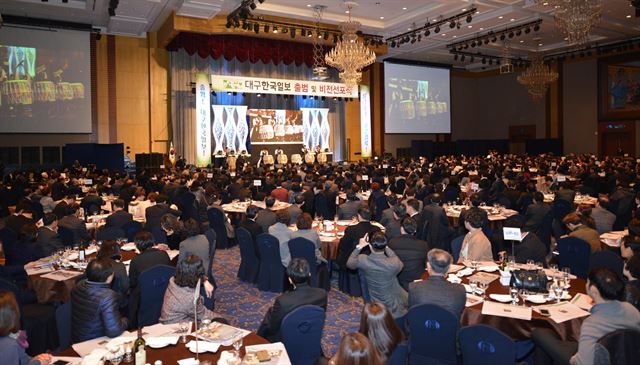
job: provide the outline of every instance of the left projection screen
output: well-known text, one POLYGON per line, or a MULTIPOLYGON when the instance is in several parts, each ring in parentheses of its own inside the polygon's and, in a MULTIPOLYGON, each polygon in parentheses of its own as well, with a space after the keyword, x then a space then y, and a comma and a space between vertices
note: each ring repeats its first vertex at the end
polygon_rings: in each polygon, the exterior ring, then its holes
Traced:
POLYGON ((91 86, 90 53, 90 33, 84 32, 59 30, 51 31, 4 27, 0 31, 0 133, 91 133, 91 86))

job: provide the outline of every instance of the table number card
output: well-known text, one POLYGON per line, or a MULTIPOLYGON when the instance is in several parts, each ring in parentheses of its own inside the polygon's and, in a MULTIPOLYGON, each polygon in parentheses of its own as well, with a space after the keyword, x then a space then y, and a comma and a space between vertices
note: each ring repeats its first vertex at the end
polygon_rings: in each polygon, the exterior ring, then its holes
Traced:
POLYGON ((262 184, 261 185, 261 180, 253 180, 253 185, 257 187, 261 186, 262 184))
POLYGON ((363 181, 367 181, 369 180, 369 176, 367 175, 363 175, 362 178, 363 181))
POLYGON ((504 227, 503 230, 503 234, 504 240, 521 241, 522 237, 520 228, 516 228, 504 227))

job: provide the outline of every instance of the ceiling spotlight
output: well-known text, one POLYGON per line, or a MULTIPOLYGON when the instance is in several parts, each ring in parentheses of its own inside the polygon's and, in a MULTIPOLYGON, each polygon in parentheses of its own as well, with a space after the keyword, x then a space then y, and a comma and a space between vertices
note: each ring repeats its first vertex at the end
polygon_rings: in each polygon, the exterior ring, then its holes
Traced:
POLYGON ((537 32, 540 30, 540 25, 538 24, 536 24, 533 29, 536 33, 537 32))
POLYGON ((487 62, 486 58, 482 58, 482 62, 481 60, 482 64, 486 64, 487 62))
POLYGON ((333 36, 333 43, 337 43, 338 41, 338 36, 339 35, 335 34, 333 36))
POLYGON ((284 27, 282 29, 282 33, 285 34, 289 33, 288 32, 288 28, 284 27))
POLYGON ((487 45, 489 43, 489 39, 484 39, 484 44, 487 45))
POLYGON ((424 33, 425 37, 429 36, 430 34, 430 30, 428 29, 426 29, 424 33))
POLYGON ((501 34, 500 39, 501 40, 505 40, 506 37, 505 34, 501 34))
POLYGON ((410 43, 413 44, 416 42, 416 38, 415 37, 411 38, 411 39, 410 43))
POLYGON ((458 22, 456 27, 458 28, 456 29, 460 29, 461 28, 461 24, 462 23, 458 22))
POLYGON ((394 48, 398 45, 397 44, 395 40, 391 42, 391 47, 394 48))
POLYGON ((279 27, 275 26, 273 28, 273 33, 278 33, 278 28, 279 27))
POLYGON ((324 40, 328 40, 329 36, 329 33, 325 31, 323 37, 324 40))
POLYGON ((488 63, 489 61, 489 65, 493 65, 493 59, 489 59, 488 63))
POLYGON ((470 58, 470 62, 473 63, 475 59, 474 56, 471 56, 470 58))
POLYGON ((497 38, 495 35, 491 40, 492 44, 493 43, 497 42, 497 38))
POLYGON ((264 31, 265 33, 269 33, 270 27, 268 24, 265 24, 264 27, 264 31))
POLYGON ((290 36, 292 39, 295 38, 296 34, 296 29, 295 27, 291 27, 290 30, 290 36))
POLYGON ((258 23, 256 23, 253 25, 253 29, 256 34, 258 34, 260 29, 260 27, 258 23))
POLYGON ((461 57, 461 61, 465 61, 465 55, 462 55, 461 57))
POLYGON ((525 28, 524 32, 526 33, 524 34, 529 34, 531 32, 531 28, 530 27, 526 27, 528 28, 525 28))
POLYGON ((472 49, 473 48, 476 47, 476 44, 474 40, 471 44, 472 49))
POLYGON ((457 61, 458 59, 458 54, 454 54, 454 61, 457 61))
POLYGON ((472 16, 470 13, 466 18, 466 22, 469 23, 472 21, 472 16))
POLYGON ((251 10, 255 10, 257 6, 256 5, 253 1, 249 6, 250 6, 251 10))
POLYGON ((306 31, 305 29, 301 29, 301 32, 300 33, 302 37, 305 37, 306 35, 306 31))
POLYGON ((522 31, 523 30, 519 29, 516 31, 516 34, 517 36, 521 36, 522 35, 522 31))
POLYGON ((456 22, 453 20, 452 20, 449 25, 451 29, 455 28, 456 26, 456 22))
POLYGON ((435 33, 439 33, 440 31, 440 27, 441 26, 437 25, 434 30, 435 33))
POLYGON ((232 27, 232 23, 231 21, 227 21, 226 25, 224 26, 228 29, 232 27))
POLYGON ((514 36, 514 32, 512 31, 508 34, 509 38, 513 38, 514 36))

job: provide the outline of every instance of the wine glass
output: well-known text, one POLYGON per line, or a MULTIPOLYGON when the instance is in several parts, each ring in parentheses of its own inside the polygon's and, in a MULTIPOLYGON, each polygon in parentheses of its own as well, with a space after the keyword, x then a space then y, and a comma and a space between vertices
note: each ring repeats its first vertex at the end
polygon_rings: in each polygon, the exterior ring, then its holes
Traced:
POLYGON ((482 298, 485 299, 486 299, 486 292, 488 288, 489 285, 488 282, 484 281, 480 281, 479 280, 478 285, 482 298))
POLYGON ((566 282, 569 282, 570 278, 570 268, 568 267, 563 267, 562 270, 564 278, 566 282))
POLYGON ((108 348, 109 352, 109 354, 108 358, 111 364, 113 365, 117 365, 121 363, 123 359, 123 354, 121 350, 120 346, 112 346, 108 348))
POLYGON ((516 306, 518 305, 518 289, 515 287, 511 287, 510 290, 511 301, 511 305, 516 306))
POLYGON ((527 266, 528 271, 529 270, 533 270, 534 268, 534 260, 527 260, 526 262, 527 266))
POLYGON ((469 285, 471 289, 471 293, 474 294, 478 288, 478 283, 476 279, 470 279, 469 281, 469 285))
POLYGON ((561 285, 557 284, 553 286, 553 291, 556 298, 557 303, 560 303, 562 299, 564 291, 564 290, 561 285))
POLYGON ((180 322, 179 325, 179 332, 181 335, 180 339, 181 343, 186 343, 186 338, 189 331, 191 327, 191 323, 189 322, 180 322))
POLYGON ((244 337, 240 336, 232 343, 234 349, 239 353, 240 349, 243 345, 243 338, 244 337))
POLYGON ((551 269, 552 273, 552 274, 556 274, 558 271, 558 265, 556 264, 552 264, 548 267, 551 269))
POLYGON ((541 262, 537 262, 535 263, 536 269, 537 270, 543 270, 544 268, 544 264, 541 262))
POLYGON ((526 301, 526 297, 527 299, 529 293, 528 292, 526 289, 521 289, 518 291, 518 295, 522 301, 522 306, 525 306, 526 301))
POLYGON ((471 267, 474 271, 477 270, 478 265, 478 261, 476 260, 471 260, 471 267))

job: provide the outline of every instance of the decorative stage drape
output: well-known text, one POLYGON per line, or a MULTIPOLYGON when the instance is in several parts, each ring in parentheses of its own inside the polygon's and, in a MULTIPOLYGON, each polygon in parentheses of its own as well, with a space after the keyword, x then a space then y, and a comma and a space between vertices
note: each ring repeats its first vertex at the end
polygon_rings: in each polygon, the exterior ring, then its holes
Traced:
MULTIPOLYGON (((250 63, 250 57, 243 62, 235 58, 228 60, 224 57, 212 58, 210 54, 205 58, 200 57, 200 52, 196 52, 195 48, 190 49, 192 56, 183 47, 170 53, 170 63, 173 143, 177 154, 183 156, 190 164, 196 161, 195 95, 191 93, 191 82, 195 80, 195 74, 199 72, 214 74, 290 79, 309 80, 313 71, 303 61, 299 66, 293 61, 288 64, 281 62, 277 64, 271 63, 264 63, 262 59, 258 59, 256 63, 250 63)), ((299 110, 301 108, 330 108, 329 121, 331 129, 330 148, 334 155, 334 161, 341 161, 345 155, 345 105, 344 101, 306 99, 300 96, 285 99, 280 95, 263 95, 259 97, 255 94, 239 95, 233 96, 226 93, 218 93, 212 100, 212 104, 221 105, 246 105, 251 108, 299 110)), ((336 71, 331 69, 332 78, 326 81, 339 82, 336 71)), ((260 153, 255 150, 251 153, 260 153)))

